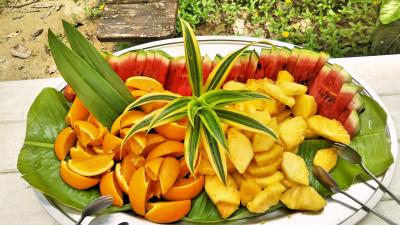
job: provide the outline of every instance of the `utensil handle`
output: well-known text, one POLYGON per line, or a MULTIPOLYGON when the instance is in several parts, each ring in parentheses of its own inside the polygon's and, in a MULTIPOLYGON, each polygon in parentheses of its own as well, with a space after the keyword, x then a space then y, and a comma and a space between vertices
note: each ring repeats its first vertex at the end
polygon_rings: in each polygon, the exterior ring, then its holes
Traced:
POLYGON ((80 225, 84 219, 86 217, 82 216, 80 218, 75 225, 80 225))
POLYGON ((400 199, 397 197, 381 183, 366 167, 362 162, 361 165, 361 166, 364 171, 376 182, 377 182, 380 188, 390 196, 400 205, 400 199))
POLYGON ((363 207, 366 211, 371 212, 383 220, 387 223, 391 225, 399 225, 399 224, 393 221, 382 214, 367 206, 352 196, 343 191, 339 190, 340 193, 345 195, 351 199, 356 202, 363 207))

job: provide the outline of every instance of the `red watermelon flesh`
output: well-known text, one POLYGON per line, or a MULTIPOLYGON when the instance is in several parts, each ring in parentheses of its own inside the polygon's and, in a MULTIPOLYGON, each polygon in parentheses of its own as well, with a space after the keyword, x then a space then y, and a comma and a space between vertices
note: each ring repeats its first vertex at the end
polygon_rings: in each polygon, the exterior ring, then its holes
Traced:
POLYGON ((160 61, 158 65, 156 65, 156 69, 155 73, 156 75, 156 79, 164 86, 165 86, 167 74, 169 70, 170 62, 170 58, 171 58, 168 54, 161 50, 159 50, 158 49, 157 54, 160 55, 160 61))
POLYGON ((117 56, 112 55, 108 58, 108 62, 112 69, 116 72, 118 71, 118 69, 119 57, 117 56))
POLYGON ((262 66, 259 64, 258 63, 258 67, 256 71, 255 76, 254 78, 257 79, 263 79, 264 77, 264 69, 260 67, 262 66))
POLYGON ((279 62, 278 64, 276 73, 273 75, 272 79, 275 80, 277 79, 277 75, 279 71, 284 70, 284 69, 286 66, 289 58, 291 54, 291 51, 288 49, 284 47, 279 49, 279 62))
POLYGON ((311 74, 311 78, 315 77, 320 71, 322 68, 328 61, 330 57, 329 55, 323 52, 320 52, 319 54, 319 58, 313 71, 311 74))
POLYGON ((333 118, 338 118, 341 112, 344 111, 351 102, 353 98, 358 92, 358 88, 354 85, 348 83, 344 83, 342 86, 340 91, 339 94, 338 94, 334 104, 332 107, 331 114, 333 118))
POLYGON ((318 113, 323 116, 330 118, 334 118, 332 117, 331 116, 331 110, 334 103, 336 101, 337 95, 329 90, 329 88, 322 86, 324 87, 321 87, 318 93, 318 95, 314 96, 318 107, 318 113))
POLYGON ((224 83, 225 83, 231 80, 236 80, 239 75, 240 71, 241 71, 241 67, 240 58, 238 58, 238 59, 234 61, 234 64, 230 72, 229 73, 229 74, 224 83))
POLYGON ((347 108, 351 110, 356 110, 357 112, 361 112, 365 109, 363 100, 360 94, 358 92, 353 98, 351 102, 348 104, 347 108))
MULTIPOLYGON (((261 49, 260 55, 259 64, 261 67, 263 73, 265 72, 266 68, 267 68, 271 52, 271 49, 268 49, 265 48, 261 49)), ((264 76, 264 74, 263 74, 262 79, 264 76)))
POLYGON ((118 66, 117 73, 124 82, 125 80, 133 75, 133 69, 135 66, 136 52, 127 52, 120 56, 119 57, 119 61, 118 66))
POLYGON ((324 85, 324 81, 330 72, 331 68, 332 67, 328 64, 324 66, 316 77, 311 83, 309 86, 309 90, 308 91, 310 95, 314 96, 314 97, 318 95, 319 89, 323 87, 324 85))
POLYGON ((274 47, 271 50, 270 59, 268 63, 268 65, 264 72, 265 72, 265 77, 270 78, 268 79, 273 79, 273 78, 279 71, 278 72, 279 64, 279 54, 280 52, 278 48, 274 47))
POLYGON ((248 79, 252 79, 254 78, 257 67, 258 61, 259 61, 257 52, 256 51, 252 51, 250 57, 246 72, 245 79, 246 82, 248 79))
POLYGON ((187 74, 188 73, 181 73, 179 79, 179 87, 178 85, 176 94, 177 93, 183 96, 189 96, 193 93, 191 93, 191 89, 189 81, 187 74))
POLYGON ((324 81, 324 84, 329 87, 330 87, 331 90, 336 93, 339 93, 340 90, 342 85, 344 82, 345 81, 341 79, 339 75, 341 71, 344 69, 340 66, 336 64, 333 64, 330 72, 324 81))
POLYGON ((249 62, 251 53, 249 52, 244 52, 240 57, 241 69, 237 79, 240 82, 244 82, 246 75, 247 69, 249 62))
POLYGON ((353 110, 352 110, 347 109, 342 112, 340 114, 337 118, 337 120, 341 122, 343 125, 346 122, 349 116, 353 110))
POLYGON ((293 74, 295 66, 299 56, 299 54, 301 50, 301 49, 296 47, 292 49, 291 54, 289 57, 287 64, 286 69, 290 74, 293 74))
POLYGON ((152 77, 153 65, 155 57, 155 52, 151 50, 150 50, 148 51, 147 51, 145 64, 143 72, 144 77, 145 76, 152 77))
MULTIPOLYGON (((319 58, 319 54, 312 51, 306 50, 305 51, 305 59, 303 60, 303 64, 301 65, 296 64, 296 67, 299 66, 298 82, 304 84, 308 83, 313 77, 311 75, 317 63, 319 58)), ((296 71, 297 67, 295 70, 296 71)))
POLYGON ((205 83, 211 71, 213 62, 209 56, 207 55, 205 55, 202 60, 203 77, 203 83, 205 83))
POLYGON ((171 60, 171 64, 169 70, 168 77, 167 75, 166 88, 169 90, 176 93, 179 86, 180 78, 180 74, 186 73, 185 62, 185 57, 181 56, 182 57, 176 57, 171 60))
POLYGON ((147 74, 148 76, 153 78, 157 80, 157 71, 161 62, 162 55, 157 51, 154 51, 154 59, 152 65, 149 70, 148 74, 147 74))
POLYGON ((135 65, 133 73, 135 76, 139 76, 143 74, 144 66, 145 68, 146 58, 146 51, 145 51, 141 49, 136 52, 136 56, 135 65))

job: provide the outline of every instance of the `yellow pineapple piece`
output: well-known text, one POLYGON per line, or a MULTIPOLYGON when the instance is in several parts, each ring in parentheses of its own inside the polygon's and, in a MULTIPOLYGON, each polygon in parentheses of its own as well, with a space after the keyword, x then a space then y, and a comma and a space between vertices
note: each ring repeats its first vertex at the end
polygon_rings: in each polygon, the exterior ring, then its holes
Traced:
POLYGON ((307 86, 299 84, 295 82, 286 82, 279 84, 279 86, 282 90, 285 95, 290 96, 297 96, 305 94, 307 91, 307 86))
POLYGON ((316 138, 319 136, 315 131, 308 128, 307 128, 304 134, 305 135, 305 139, 309 139, 316 138))
POLYGON ((283 71, 279 71, 277 77, 276 83, 278 86, 286 82, 294 82, 294 78, 288 71, 284 70, 283 71))
POLYGON ((328 148, 326 149, 322 149, 318 150, 313 160, 313 165, 314 165, 322 167, 325 171, 329 172, 330 170, 336 166, 337 162, 337 153, 335 149, 333 148, 328 148))
POLYGON ((250 174, 250 175, 258 177, 262 176, 266 176, 270 175, 274 173, 279 169, 282 159, 280 158, 274 161, 270 164, 263 166, 259 166, 253 161, 248 167, 246 171, 246 173, 250 174))
POLYGON ((250 212, 257 213, 263 213, 278 203, 282 195, 282 193, 287 189, 280 183, 275 183, 270 186, 266 187, 263 191, 258 193, 254 198, 254 199, 247 204, 247 207, 250 212))
POLYGON ((291 110, 287 109, 284 110, 277 115, 276 116, 277 122, 280 123, 286 119, 290 117, 291 113, 292 113, 291 110))
POLYGON ((284 94, 282 90, 277 86, 276 85, 265 82, 260 85, 259 87, 260 89, 267 94, 272 97, 286 105, 290 107, 292 107, 295 103, 295 99, 284 94))
POLYGON ((278 101, 274 100, 276 99, 270 98, 272 99, 267 99, 263 100, 264 105, 264 109, 270 113, 271 115, 275 115, 278 114, 278 101))
POLYGON ((339 121, 331 119, 318 115, 314 115, 307 119, 307 123, 308 127, 317 133, 318 135, 330 140, 343 143, 346 144, 350 144, 350 136, 344 127, 339 121))
MULTIPOLYGON (((269 135, 261 133, 253 133, 252 139, 252 143, 253 151, 256 152, 261 152, 268 151, 276 142, 276 140, 274 139, 269 135)), ((271 129, 275 131, 275 132, 278 131, 278 124, 276 118, 272 118, 268 123, 267 126, 271 129)))
POLYGON ((289 152, 284 152, 282 161, 281 165, 281 169, 287 179, 298 184, 309 185, 309 180, 308 178, 309 174, 307 169, 306 164, 303 158, 293 153, 289 152))
POLYGON ((305 119, 309 118, 311 116, 315 115, 317 111, 317 105, 315 101, 314 97, 309 95, 303 94, 304 95, 297 96, 295 99, 295 103, 293 107, 291 109, 294 115, 303 117, 305 119))
POLYGON ((326 202, 324 198, 319 195, 319 194, 313 187, 309 186, 295 186, 284 192, 280 200, 284 204, 290 209, 295 210, 304 210, 317 211, 323 209, 327 203, 326 202))
POLYGON ((243 130, 243 129, 239 132, 243 133, 250 141, 252 139, 255 133, 251 131, 243 130))
POLYGON ((262 188, 253 180, 245 180, 245 181, 241 183, 239 191, 240 191, 241 204, 244 206, 246 206, 248 202, 252 201, 256 195, 257 194, 262 191, 262 188))
POLYGON ((259 81, 254 79, 248 79, 246 84, 245 85, 245 90, 258 91, 259 87, 258 86, 259 81))
POLYGON ((244 90, 245 88, 245 84, 243 84, 243 83, 231 80, 232 81, 229 81, 223 85, 223 89, 226 90, 244 90))
POLYGON ((264 166, 268 165, 282 157, 283 151, 283 147, 279 145, 275 144, 269 151, 261 152, 256 152, 254 155, 254 160, 258 166, 264 166))
POLYGON ((245 180, 245 177, 244 179, 243 175, 236 171, 235 171, 231 173, 231 175, 237 186, 240 187, 241 185, 245 180))
POLYGON ((290 152, 296 154, 298 153, 299 145, 297 145, 297 146, 291 149, 284 149, 285 152, 290 152))
POLYGON ((238 103, 237 102, 234 106, 234 109, 239 111, 244 112, 245 110, 245 104, 242 102, 238 103))
POLYGON ((291 188, 298 185, 298 184, 291 181, 287 179, 284 179, 280 182, 287 188, 291 188))
POLYGON ((204 149, 199 149, 199 159, 198 173, 204 175, 215 175, 215 174, 214 170, 212 166, 204 149))
POLYGON ((245 112, 250 113, 250 114, 256 111, 260 111, 264 110, 264 104, 263 99, 256 99, 258 100, 253 100, 244 102, 244 108, 245 112))
POLYGON ((246 173, 242 175, 247 179, 249 179, 253 180, 259 185, 263 188, 264 188, 273 184, 280 182, 284 179, 284 176, 282 172, 278 171, 271 175, 262 177, 256 177, 246 173))
POLYGON ((243 134, 234 128, 230 128, 228 131, 227 138, 229 153, 228 155, 233 164, 238 171, 240 173, 244 173, 246 169, 250 163, 253 158, 253 154, 254 156, 252 145, 249 139, 243 134))
POLYGON ((229 128, 229 125, 225 123, 222 123, 221 121, 221 127, 224 133, 226 134, 229 128))
POLYGON ((220 215, 223 219, 225 219, 232 215, 238 208, 239 207, 235 204, 233 204, 222 202, 220 202, 216 204, 217 209, 220 215))
POLYGON ((307 129, 307 125, 305 121, 302 117, 294 117, 294 118, 286 120, 279 124, 279 132, 280 138, 284 145, 286 149, 292 149, 296 147, 298 145, 303 142, 305 130, 307 129))

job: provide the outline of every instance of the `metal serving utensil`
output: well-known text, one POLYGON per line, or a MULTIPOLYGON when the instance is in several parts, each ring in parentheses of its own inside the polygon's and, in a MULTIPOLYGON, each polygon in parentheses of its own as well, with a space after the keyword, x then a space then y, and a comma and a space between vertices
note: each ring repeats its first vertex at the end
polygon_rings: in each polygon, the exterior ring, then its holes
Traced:
POLYGON ((397 197, 374 176, 374 174, 369 171, 365 165, 362 160, 362 158, 358 152, 356 150, 349 146, 345 144, 337 142, 332 142, 332 144, 337 150, 337 154, 339 157, 352 163, 360 165, 363 170, 376 182, 377 182, 380 188, 389 195, 399 204, 400 204, 400 199, 397 197))
POLYGON ((82 211, 81 217, 80 218, 76 224, 76 225, 80 225, 84 219, 88 216, 94 215, 104 209, 110 206, 112 206, 111 205, 113 201, 113 197, 109 195, 105 196, 102 196, 89 203, 82 211))
POLYGON ((340 189, 335 180, 331 177, 329 173, 328 173, 322 168, 318 166, 313 166, 312 170, 313 174, 322 185, 329 190, 334 193, 340 193, 344 195, 361 205, 363 209, 364 209, 368 212, 371 212, 383 220, 387 223, 391 225, 397 225, 399 224, 391 220, 382 214, 367 206, 352 196, 345 192, 341 190, 340 189))

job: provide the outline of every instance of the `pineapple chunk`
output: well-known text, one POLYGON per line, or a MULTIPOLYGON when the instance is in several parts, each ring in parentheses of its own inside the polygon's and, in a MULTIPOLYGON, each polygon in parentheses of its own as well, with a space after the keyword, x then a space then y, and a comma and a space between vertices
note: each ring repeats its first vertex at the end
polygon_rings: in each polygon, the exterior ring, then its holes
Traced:
POLYGON ((259 100, 253 100, 244 102, 244 108, 245 112, 250 113, 250 114, 256 111, 260 111, 264 110, 264 101, 261 99, 257 99, 259 100))
POLYGON ((243 133, 250 141, 252 139, 255 133, 251 131, 243 130, 243 129, 239 132, 243 133))
POLYGON ((309 186, 295 186, 284 192, 280 200, 284 204, 290 209, 295 210, 304 210, 317 211, 323 209, 327 203, 326 202, 313 187, 309 186))
POLYGON ((260 166, 264 166, 268 165, 282 157, 283 151, 283 147, 279 145, 275 144, 269 151, 263 152, 256 152, 254 155, 254 159, 257 165, 260 166))
POLYGON ((294 148, 298 145, 303 142, 305 130, 307 129, 307 125, 305 121, 302 117, 294 117, 294 118, 286 120, 279 124, 279 129, 280 138, 284 145, 286 149, 292 149, 294 148))
POLYGON ((244 175, 242 175, 236 171, 235 170, 232 174, 231 172, 231 175, 237 186, 240 187, 241 185, 245 180, 243 176, 244 175))
POLYGON ((274 115, 278 114, 278 101, 274 100, 276 99, 270 98, 272 99, 265 99, 263 100, 264 104, 264 109, 267 111, 272 115, 274 115))
POLYGON ((243 134, 234 128, 230 128, 228 131, 227 139, 229 151, 228 155, 233 164, 238 171, 240 173, 244 173, 254 156, 253 149, 250 140, 243 134))
POLYGON ((268 176, 260 177, 255 177, 250 175, 246 173, 243 175, 246 179, 250 179, 254 180, 257 184, 264 188, 269 186, 273 184, 281 182, 284 178, 284 175, 279 171, 278 171, 273 174, 268 176))
POLYGON ((286 178, 293 182, 298 183, 298 184, 309 185, 309 180, 308 178, 309 174, 307 169, 306 164, 303 158, 293 153, 289 152, 284 152, 281 166, 281 170, 282 170, 286 178))
POLYGON ((295 104, 295 99, 284 94, 282 90, 277 86, 276 85, 265 82, 263 82, 262 85, 259 86, 261 90, 265 92, 265 93, 279 101, 288 106, 291 107, 295 104))
POLYGON ((309 95, 304 94, 295 98, 295 103, 293 107, 292 106, 292 111, 295 116, 300 116, 304 118, 305 119, 309 118, 311 116, 315 115, 317 111, 317 105, 315 100, 314 97, 309 95))
POLYGON ((259 87, 258 82, 260 81, 253 79, 248 79, 246 84, 245 85, 245 89, 248 90, 254 91, 258 91, 259 88, 258 85, 259 87))
POLYGON ((226 134, 229 128, 229 125, 225 123, 222 123, 221 121, 221 127, 224 133, 225 134, 226 134))
POLYGON ((290 188, 291 188, 298 185, 298 184, 295 183, 287 179, 283 179, 281 182, 285 187, 290 188))
POLYGON ((333 148, 328 148, 326 149, 322 149, 318 150, 313 160, 313 165, 319 166, 323 168, 324 170, 328 172, 337 165, 337 154, 335 149, 333 148))
POLYGON ((266 187, 263 191, 258 193, 254 198, 254 199, 247 204, 247 207, 250 212, 257 213, 263 213, 273 206, 277 204, 281 198, 282 194, 286 189, 281 183, 275 183, 270 186, 266 187))
POLYGON ((276 83, 278 86, 286 82, 294 82, 294 78, 288 71, 284 70, 285 71, 279 71, 277 77, 276 83))
POLYGON ((245 84, 243 84, 243 83, 231 80, 232 81, 229 81, 223 85, 223 89, 226 90, 244 90, 245 88, 245 84))
POLYGON ((307 87, 303 85, 293 82, 286 82, 279 84, 279 86, 282 90, 285 95, 290 96, 295 96, 304 95, 307 91, 307 87))
POLYGON ((291 110, 287 109, 284 110, 277 115, 276 116, 277 122, 280 123, 289 117, 290 117, 291 114, 291 110))
POLYGON ((263 166, 259 166, 253 161, 248 167, 246 171, 248 173, 253 176, 257 176, 258 177, 262 176, 266 176, 270 175, 274 173, 279 169, 282 159, 279 158, 270 164, 263 166))
POLYGON ((240 184, 240 192, 241 204, 244 206, 246 206, 248 202, 252 201, 256 195, 257 194, 262 191, 262 188, 253 180, 246 180, 240 184))
POLYGON ((234 109, 239 111, 244 112, 245 110, 245 105, 242 101, 241 103, 237 103, 234 105, 234 109))
MULTIPOLYGON (((268 151, 276 142, 276 140, 274 139, 269 135, 261 133, 252 133, 254 134, 252 137, 252 143, 253 151, 256 152, 261 152, 268 151)), ((277 119, 273 118, 268 122, 267 126, 271 129, 275 131, 279 130, 278 129, 277 119)))
POLYGON ((217 209, 220 215, 223 219, 225 219, 232 215, 238 208, 239 207, 235 204, 233 204, 222 202, 220 202, 216 204, 217 209))
POLYGON ((315 131, 307 128, 305 132, 305 139, 310 139, 315 138, 319 136, 315 131))
POLYGON ((214 169, 213 168, 211 164, 205 151, 206 150, 200 149, 199 150, 199 159, 198 173, 204 175, 215 175, 214 169))
POLYGON ((205 175, 205 189, 209 197, 214 204, 220 203, 221 202, 233 204, 239 206, 240 202, 240 194, 236 185, 236 184, 233 179, 230 175, 228 175, 226 181, 226 185, 216 176, 205 175))
POLYGON ((266 110, 261 111, 255 110, 251 112, 248 112, 252 118, 256 120, 265 125, 268 124, 268 123, 271 119, 270 113, 266 110))
POLYGON ((350 136, 344 127, 339 121, 327 118, 319 115, 315 115, 307 119, 307 123, 308 127, 317 133, 318 135, 330 140, 343 143, 346 144, 350 144, 350 136))

